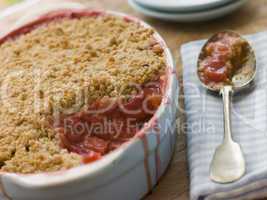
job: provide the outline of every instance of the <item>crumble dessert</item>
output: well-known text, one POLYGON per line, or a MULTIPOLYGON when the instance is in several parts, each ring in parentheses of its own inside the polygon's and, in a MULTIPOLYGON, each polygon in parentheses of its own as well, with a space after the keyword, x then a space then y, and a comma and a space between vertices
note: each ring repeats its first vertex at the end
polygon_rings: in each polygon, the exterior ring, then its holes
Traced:
POLYGON ((73 15, 48 17, 21 29, 0 40, 0 98, 0 172, 32 173, 56 171, 70 168, 99 159, 131 138, 142 128, 143 124, 151 118, 161 102, 163 75, 165 70, 165 61, 162 49, 153 37, 153 30, 141 26, 134 22, 117 17, 104 15, 89 16, 86 12, 73 15), (107 130, 99 130, 107 125, 112 127, 107 130), (146 100, 147 110, 142 107, 146 100), (133 119, 129 126, 128 119, 133 119))
POLYGON ((228 33, 219 34, 214 38, 204 47, 204 51, 200 59, 200 66, 198 70, 200 77, 201 81, 213 88, 219 88, 224 85, 232 85, 232 79, 235 74, 242 66, 246 62, 248 58, 248 43, 243 39, 234 34, 228 33))

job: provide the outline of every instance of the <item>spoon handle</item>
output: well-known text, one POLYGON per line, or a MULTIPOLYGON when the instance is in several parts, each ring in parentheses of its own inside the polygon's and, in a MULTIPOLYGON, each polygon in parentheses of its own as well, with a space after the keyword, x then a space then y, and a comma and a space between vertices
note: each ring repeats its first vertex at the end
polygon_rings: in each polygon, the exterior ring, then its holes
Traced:
POLYGON ((220 91, 221 96, 222 94, 223 100, 223 104, 224 122, 224 143, 232 142, 233 141, 232 139, 231 122, 231 102, 233 91, 232 86, 224 86, 220 91))
POLYGON ((210 179, 218 183, 230 183, 239 180, 245 173, 246 168, 245 164, 245 160, 240 145, 232 140, 231 125, 231 101, 233 90, 231 86, 224 86, 220 92, 222 94, 224 107, 224 140, 222 144, 216 149, 211 165, 210 172, 210 179))

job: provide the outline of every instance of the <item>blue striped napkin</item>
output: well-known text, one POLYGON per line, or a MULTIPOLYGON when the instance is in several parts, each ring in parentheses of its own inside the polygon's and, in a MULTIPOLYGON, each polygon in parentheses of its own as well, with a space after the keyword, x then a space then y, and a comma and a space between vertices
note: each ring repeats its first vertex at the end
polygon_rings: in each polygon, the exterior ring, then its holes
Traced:
POLYGON ((229 184, 216 184, 209 179, 209 168, 215 149, 223 141, 223 122, 222 101, 220 97, 210 93, 200 86, 196 73, 196 68, 197 58, 201 48, 205 41, 199 41, 193 42, 183 45, 181 51, 184 70, 185 109, 187 116, 187 125, 188 158, 190 171, 191 199, 194 200, 243 200, 267 197, 267 32, 262 32, 247 37, 255 51, 257 59, 257 74, 254 85, 251 91, 234 96, 232 108, 232 129, 234 139, 241 145, 245 155, 247 167, 247 173, 240 181, 229 184))

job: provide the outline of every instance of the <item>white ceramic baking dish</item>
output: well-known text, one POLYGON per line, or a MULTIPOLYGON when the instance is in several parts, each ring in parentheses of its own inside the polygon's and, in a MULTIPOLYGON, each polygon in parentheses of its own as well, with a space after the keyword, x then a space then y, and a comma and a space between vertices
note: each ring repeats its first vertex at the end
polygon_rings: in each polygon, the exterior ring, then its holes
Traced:
MULTIPOLYGON (((25 200, 56 200, 60 199, 69 200, 104 200, 111 199, 122 200, 126 199, 131 200, 136 200, 141 198, 151 191, 165 171, 171 159, 173 153, 176 140, 176 113, 178 105, 178 83, 175 71, 175 66, 170 51, 161 36, 155 32, 155 38, 163 47, 167 65, 167 72, 168 82, 163 101, 157 112, 143 130, 137 135, 140 135, 111 153, 105 156, 100 160, 93 163, 68 170, 59 172, 27 175, 0 173, 0 199, 25 200)), ((150 27, 149 25, 140 20, 121 13, 109 11, 100 11, 107 15, 112 15, 136 22, 145 27, 150 27)), ((16 26, 24 24, 29 21, 29 16, 21 19, 16 26)), ((49 10, 58 10, 61 6, 50 6, 49 10)), ((38 18, 35 11, 31 20, 38 18)), ((49 11, 46 6, 45 12, 49 11)), ((76 11, 79 8, 75 7, 76 11)), ((92 13, 92 10, 87 11, 92 13)))

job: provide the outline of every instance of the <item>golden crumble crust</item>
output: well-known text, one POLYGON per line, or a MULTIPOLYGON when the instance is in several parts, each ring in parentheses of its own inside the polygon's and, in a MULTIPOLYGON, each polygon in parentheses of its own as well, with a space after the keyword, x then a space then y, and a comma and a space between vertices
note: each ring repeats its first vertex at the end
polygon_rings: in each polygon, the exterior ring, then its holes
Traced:
POLYGON ((82 160, 80 155, 68 152, 60 147, 60 141, 55 131, 49 124, 49 118, 58 112, 77 112, 85 108, 87 104, 97 99, 109 97, 113 98, 124 97, 134 92, 133 84, 143 84, 157 79, 159 74, 163 73, 165 66, 163 51, 153 38, 153 30, 142 27, 135 23, 126 21, 117 17, 105 16, 97 17, 84 17, 80 19, 64 19, 50 22, 35 29, 28 33, 13 40, 9 40, 0 45, 0 93, 1 97, 0 106, 0 171, 9 172, 27 173, 46 172, 67 169, 81 164, 82 160))

